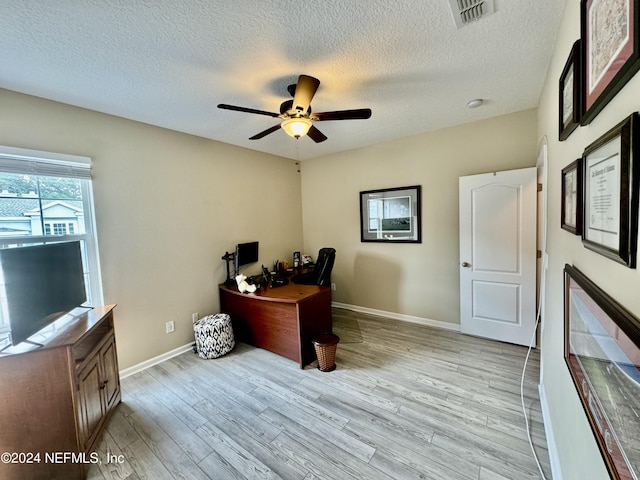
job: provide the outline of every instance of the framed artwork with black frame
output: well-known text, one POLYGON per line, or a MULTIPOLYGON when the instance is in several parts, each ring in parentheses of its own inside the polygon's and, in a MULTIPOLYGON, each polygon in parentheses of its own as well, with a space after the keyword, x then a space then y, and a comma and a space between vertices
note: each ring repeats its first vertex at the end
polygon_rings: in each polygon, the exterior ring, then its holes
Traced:
POLYGON ((580 125, 580 116, 582 112, 582 88, 581 49, 581 41, 577 40, 573 45, 571 52, 560 77, 559 86, 559 140, 563 141, 580 125))
POLYGON ((638 393, 640 386, 640 321, 595 284, 578 269, 570 265, 565 265, 564 298, 564 357, 572 379, 611 478, 619 480, 640 478, 640 451, 637 447, 638 433, 640 429, 640 397, 638 393))
POLYGON ((639 125, 638 113, 633 113, 586 148, 583 154, 584 202, 583 229, 582 236, 583 244, 588 248, 631 268, 636 268, 638 225, 638 193, 640 175, 637 163, 640 159, 638 143, 639 139, 638 131, 639 125))
POLYGON ((583 182, 582 159, 579 158, 567 166, 562 171, 562 176, 561 217, 561 228, 570 232, 576 235, 582 235, 583 209, 583 182))
POLYGON ((640 0, 613 1, 591 0, 581 0, 581 26, 582 60, 584 90, 583 94, 584 110, 580 120, 582 125, 588 125, 635 74, 640 67, 640 36, 637 30, 640 25, 640 0))
POLYGON ((409 243, 421 243, 421 186, 411 186, 364 191, 360 191, 360 207, 361 241, 366 242, 409 243))

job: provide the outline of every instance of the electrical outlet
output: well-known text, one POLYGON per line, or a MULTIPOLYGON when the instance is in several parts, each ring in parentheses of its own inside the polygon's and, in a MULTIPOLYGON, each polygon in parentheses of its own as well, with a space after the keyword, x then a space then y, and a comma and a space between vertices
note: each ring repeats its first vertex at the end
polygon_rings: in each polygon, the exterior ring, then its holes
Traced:
POLYGON ((170 333, 174 332, 175 328, 175 326, 174 321, 168 321, 170 322, 166 322, 166 333, 170 333))
POLYGON ((336 285, 335 283, 331 283, 331 289, 332 291, 336 291, 336 285))
POLYGON ((195 323, 199 320, 199 313, 195 312, 196 313, 192 313, 192 323, 196 324, 195 323))

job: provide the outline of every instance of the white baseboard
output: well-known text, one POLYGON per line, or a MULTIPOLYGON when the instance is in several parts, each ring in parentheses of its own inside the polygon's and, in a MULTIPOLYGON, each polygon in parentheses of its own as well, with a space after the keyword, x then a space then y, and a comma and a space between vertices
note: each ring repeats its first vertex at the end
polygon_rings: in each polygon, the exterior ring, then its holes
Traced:
POLYGON ((193 342, 190 343, 172 350, 165 353, 142 362, 138 364, 120 371, 120 378, 122 379, 165 361, 188 351, 192 351, 193 342))
MULTIPOLYGON (((459 325, 418 317, 373 309, 346 304, 333 302, 332 307, 341 308, 357 312, 376 316, 380 316, 413 323, 459 332, 460 328, 459 325)), ((193 343, 192 342, 145 361, 133 366, 120 371, 120 378, 125 378, 176 356, 191 350, 193 343)))
POLYGON ((360 313, 390 318, 411 323, 415 323, 442 329, 459 332, 460 330, 460 325, 419 317, 391 312, 383 311, 370 308, 335 302, 331 302, 333 307, 345 309, 360 313))
POLYGON ((538 388, 545 432, 545 437, 546 437, 552 476, 553 480, 562 480, 562 476, 557 449, 555 442, 552 424, 551 422, 549 409, 548 407, 544 385, 540 384, 538 388))

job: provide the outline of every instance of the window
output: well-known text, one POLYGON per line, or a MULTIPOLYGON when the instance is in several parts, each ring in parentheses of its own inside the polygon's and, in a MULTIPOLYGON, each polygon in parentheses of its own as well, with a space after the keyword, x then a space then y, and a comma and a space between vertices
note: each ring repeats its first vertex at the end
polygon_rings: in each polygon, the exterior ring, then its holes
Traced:
POLYGON ((53 234, 56 235, 63 235, 67 234, 67 224, 65 223, 54 223, 53 226, 53 234))
MULTIPOLYGON (((93 305, 103 304, 103 300, 95 226, 89 158, 20 149, 0 146, 0 249, 54 242, 80 240, 82 249, 88 304, 93 305)), ((10 330, 5 315, 0 307, 0 340, 10 330)))

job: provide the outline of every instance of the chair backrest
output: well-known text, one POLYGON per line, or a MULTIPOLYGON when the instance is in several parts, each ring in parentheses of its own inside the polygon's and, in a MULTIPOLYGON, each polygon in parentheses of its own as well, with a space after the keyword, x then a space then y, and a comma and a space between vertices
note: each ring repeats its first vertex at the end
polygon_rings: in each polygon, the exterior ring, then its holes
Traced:
POLYGON ((330 286, 331 272, 334 264, 336 251, 334 248, 325 247, 320 249, 318 255, 313 273, 314 284, 322 286, 330 286))

